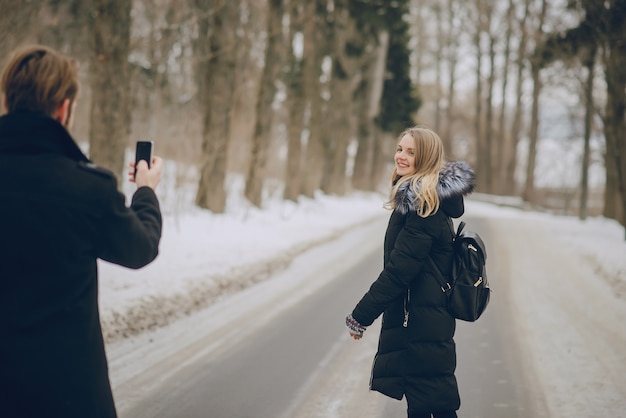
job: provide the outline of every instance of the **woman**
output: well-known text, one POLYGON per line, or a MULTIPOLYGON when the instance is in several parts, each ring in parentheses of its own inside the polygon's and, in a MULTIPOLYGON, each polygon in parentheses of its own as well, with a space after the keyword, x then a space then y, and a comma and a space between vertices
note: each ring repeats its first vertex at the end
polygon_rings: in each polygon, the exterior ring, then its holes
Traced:
POLYGON ((475 184, 474 174, 469 165, 463 162, 445 163, 442 141, 434 131, 422 127, 406 129, 400 136, 395 156, 391 196, 385 207, 393 210, 386 233, 384 245, 384 270, 346 319, 350 334, 356 340, 361 338, 366 328, 383 312, 383 319, 377 354, 374 360, 370 388, 396 399, 407 398, 409 418, 427 417, 444 418, 456 417, 460 402, 455 374, 456 360, 454 339, 455 319, 446 311, 446 298, 434 276, 429 257, 445 276, 451 273, 453 231, 451 218, 460 217, 464 211, 463 196, 472 192, 475 184))

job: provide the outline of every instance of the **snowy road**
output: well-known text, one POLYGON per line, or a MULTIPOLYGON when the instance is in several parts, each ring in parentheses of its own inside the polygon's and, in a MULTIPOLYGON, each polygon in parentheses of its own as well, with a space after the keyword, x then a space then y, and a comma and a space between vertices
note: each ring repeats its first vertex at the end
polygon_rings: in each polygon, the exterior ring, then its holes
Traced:
MULTIPOLYGON (((332 282, 315 291, 268 321, 256 325, 256 316, 250 316, 232 326, 254 328, 249 335, 220 355, 210 353, 197 358, 191 367, 174 376, 152 396, 139 403, 128 415, 134 417, 255 417, 334 416, 333 412, 325 410, 341 399, 317 399, 326 405, 316 405, 324 409, 303 413, 299 410, 301 401, 306 403, 339 372, 344 380, 350 380, 362 393, 367 394, 367 361, 361 367, 350 360, 336 362, 352 344, 348 339, 341 320, 364 286, 368 277, 377 270, 380 263, 377 252, 332 282), (364 369, 359 383, 352 374, 356 367, 364 369)), ((339 392, 333 391, 333 398, 341 397, 339 392)), ((381 416, 357 414, 353 416, 381 416)), ((344 413, 337 416, 351 416, 344 413)))
POLYGON ((525 370, 537 375, 538 386, 526 388, 531 397, 545 396, 549 417, 626 417, 626 321, 626 302, 600 268, 594 268, 595 260, 580 250, 579 238, 569 236, 558 222, 547 222, 541 219, 517 219, 497 218, 490 221, 490 228, 498 233, 493 235, 492 248, 498 248, 497 256, 502 267, 503 276, 508 278, 505 289, 510 296, 510 308, 506 311, 512 316, 515 334, 521 336, 519 349, 525 370))
MULTIPOLYGON (((380 221, 355 230, 335 241, 310 251, 297 258, 291 266, 274 278, 222 301, 210 308, 168 327, 108 346, 112 381, 120 417, 229 417, 405 417, 405 404, 367 390, 372 357, 376 348, 379 320, 368 330, 364 339, 358 342, 349 339, 342 323, 345 316, 379 272, 381 263, 381 244, 387 217, 381 217, 380 221)), ((523 347, 528 341, 525 328, 514 320, 513 298, 509 297, 510 285, 504 278, 510 278, 510 248, 492 238, 495 233, 505 236, 493 228, 493 222, 465 217, 469 224, 484 235, 489 247, 490 276, 496 292, 486 315, 474 324, 459 323, 457 342, 459 363, 458 372, 462 401, 461 417, 540 417, 549 415, 531 358, 523 347)), ((529 254, 529 263, 536 254, 529 254)))

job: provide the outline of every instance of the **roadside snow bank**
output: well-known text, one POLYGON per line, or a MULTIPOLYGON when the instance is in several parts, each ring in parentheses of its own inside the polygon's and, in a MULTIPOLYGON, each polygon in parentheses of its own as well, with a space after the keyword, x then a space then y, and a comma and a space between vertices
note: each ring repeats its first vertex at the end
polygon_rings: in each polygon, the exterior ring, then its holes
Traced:
POLYGON ((378 194, 357 193, 341 198, 321 195, 313 199, 302 199, 297 203, 281 202, 263 210, 248 208, 243 212, 216 215, 208 211, 196 209, 174 216, 165 216, 160 255, 153 263, 139 270, 130 270, 99 260, 101 319, 105 340, 109 342, 168 324, 174 320, 212 304, 222 296, 240 291, 268 278, 289 265, 294 257, 313 247, 335 239, 352 228, 390 214, 382 208, 385 198, 378 194))

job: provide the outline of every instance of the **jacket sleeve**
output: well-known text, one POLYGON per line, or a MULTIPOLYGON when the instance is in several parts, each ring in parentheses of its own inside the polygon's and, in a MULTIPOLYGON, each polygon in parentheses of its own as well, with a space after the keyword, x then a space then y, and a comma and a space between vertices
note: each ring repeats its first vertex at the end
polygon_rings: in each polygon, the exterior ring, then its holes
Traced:
POLYGON ((125 206, 125 196, 117 191, 109 203, 110 207, 104 217, 102 228, 99 258, 116 264, 135 269, 143 267, 155 259, 158 254, 158 248, 161 236, 162 219, 158 200, 153 190, 148 187, 141 187, 133 195, 130 208, 125 206))
POLYGON ((398 234, 388 261, 377 279, 356 306, 352 313, 353 318, 357 320, 363 326, 370 326, 378 316, 387 309, 392 302, 406 292, 411 281, 420 275, 431 249, 433 238, 430 233, 431 225, 434 221, 434 217, 422 218, 414 212, 410 212, 403 228, 398 234))

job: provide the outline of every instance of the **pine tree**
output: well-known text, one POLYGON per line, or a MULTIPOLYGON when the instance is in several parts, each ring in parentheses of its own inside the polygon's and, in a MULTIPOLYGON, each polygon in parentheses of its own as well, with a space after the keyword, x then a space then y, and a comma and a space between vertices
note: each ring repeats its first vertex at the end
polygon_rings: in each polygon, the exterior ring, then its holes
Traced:
POLYGON ((377 123, 383 131, 397 133, 415 124, 414 115, 421 105, 421 98, 417 95, 410 79, 410 68, 408 44, 409 40, 409 26, 405 19, 408 14, 408 0, 396 1, 384 0, 384 23, 390 34, 390 41, 386 69, 388 74, 384 84, 383 95, 381 101, 381 111, 377 123))

